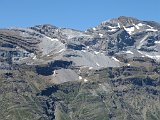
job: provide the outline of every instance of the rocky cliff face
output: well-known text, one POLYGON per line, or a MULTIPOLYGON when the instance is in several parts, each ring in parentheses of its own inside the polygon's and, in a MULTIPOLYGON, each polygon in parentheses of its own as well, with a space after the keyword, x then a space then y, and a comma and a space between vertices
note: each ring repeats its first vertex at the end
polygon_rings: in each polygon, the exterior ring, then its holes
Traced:
POLYGON ((121 16, 121 17, 102 22, 101 24, 84 32, 72 29, 60 28, 50 25, 40 25, 28 28, 0 29, 0 107, 1 105, 0 119, 5 120, 21 120, 25 119, 30 120, 109 120, 159 120, 160 106, 160 69, 159 65, 160 59, 160 24, 152 21, 142 21, 134 18, 121 16))

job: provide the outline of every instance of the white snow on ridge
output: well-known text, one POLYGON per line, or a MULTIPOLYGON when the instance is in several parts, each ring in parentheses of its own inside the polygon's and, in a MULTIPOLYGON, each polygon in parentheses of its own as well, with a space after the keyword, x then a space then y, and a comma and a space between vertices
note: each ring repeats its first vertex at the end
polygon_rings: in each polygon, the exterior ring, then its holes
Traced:
POLYGON ((154 55, 149 55, 145 54, 145 56, 146 56, 153 59, 159 60, 160 59, 160 55, 156 55, 152 56, 154 55))
POLYGON ((89 70, 93 69, 93 67, 89 67, 89 70))
POLYGON ((134 54, 134 53, 130 51, 126 51, 127 54, 134 54))
POLYGON ((143 44, 143 42, 147 39, 148 35, 144 36, 140 42, 137 47, 137 49, 140 49, 143 44))
POLYGON ((84 78, 84 82, 87 82, 89 80, 85 79, 84 78))
MULTIPOLYGON (((127 27, 123 26, 123 27, 130 35, 133 34, 134 30, 135 32, 135 28, 139 30, 140 28, 141 27, 145 25, 146 24, 139 23, 135 25, 134 23, 132 27, 127 27)), ((150 26, 150 28, 153 30, 151 31, 155 31, 152 29, 154 28, 150 26)), ((148 30, 150 30, 149 28, 148 30)))
POLYGON ((142 52, 138 50, 139 53, 142 54, 144 54, 142 52))
POLYGON ((114 32, 118 29, 110 29, 112 30, 107 30, 110 32, 114 32))
POLYGON ((155 43, 160 44, 160 41, 155 41, 155 43))
POLYGON ((65 51, 64 47, 63 49, 61 49, 58 53, 65 51))
POLYGON ((99 35, 102 39, 103 35, 103 34, 99 33, 99 35))
POLYGON ((55 69, 53 75, 57 74, 56 73, 56 70, 55 69))
POLYGON ((137 29, 141 29, 139 28, 145 25, 141 23, 140 24, 139 22, 136 26, 134 23, 134 25, 137 29))
POLYGON ((95 26, 93 29, 94 30, 96 30, 95 26))
POLYGON ((99 63, 96 63, 97 66, 100 66, 99 63))
POLYGON ((86 50, 81 50, 82 52, 86 52, 86 50))
POLYGON ((159 30, 155 29, 153 29, 155 28, 149 25, 146 25, 151 29, 146 29, 146 31, 151 31, 155 32, 159 30))
POLYGON ((127 27, 123 26, 126 31, 131 35, 134 31, 135 29, 135 27, 125 28, 127 27))
POLYGON ((141 27, 145 24, 140 23, 136 24, 141 27))
POLYGON ((118 25, 119 29, 121 27, 119 22, 118 25))
POLYGON ((113 29, 117 29, 117 27, 107 26, 108 28, 113 29))
POLYGON ((33 58, 34 60, 37 59, 36 56, 36 54, 33 58))
POLYGON ((79 76, 79 80, 82 80, 82 78, 83 77, 79 76))
POLYGON ((134 26, 137 28, 135 29, 140 29, 140 27, 139 26, 134 24, 134 26))
POLYGON ((99 54, 101 52, 94 51, 95 54, 99 54))
POLYGON ((60 41, 56 38, 51 38, 47 36, 46 37, 46 38, 51 40, 52 41, 60 41))
POLYGON ((153 27, 149 25, 147 25, 148 27, 152 29, 153 27))
POLYGON ((140 51, 137 51, 144 56, 141 57, 147 56, 145 57, 147 57, 158 60, 160 60, 160 55, 149 55, 140 51))
POLYGON ((152 31, 155 32, 159 30, 155 29, 151 28, 153 29, 146 29, 146 31, 152 31))
POLYGON ((148 35, 147 35, 139 42, 141 43, 145 41, 147 39, 148 35))
POLYGON ((118 62, 120 62, 117 58, 113 57, 112 58, 112 59, 118 62))

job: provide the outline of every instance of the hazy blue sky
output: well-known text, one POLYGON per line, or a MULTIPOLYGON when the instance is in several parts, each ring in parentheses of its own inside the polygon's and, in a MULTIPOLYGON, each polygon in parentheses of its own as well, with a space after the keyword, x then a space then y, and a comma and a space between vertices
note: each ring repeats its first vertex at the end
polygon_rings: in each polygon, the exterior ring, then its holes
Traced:
POLYGON ((75 29, 84 30, 90 27, 93 27, 97 25, 101 22, 108 19, 113 18, 120 16, 130 16, 145 20, 153 20, 159 22, 160 22, 160 0, 0 0, 0 28, 9 27, 27 27, 40 24, 50 24, 62 27, 74 28, 75 29))

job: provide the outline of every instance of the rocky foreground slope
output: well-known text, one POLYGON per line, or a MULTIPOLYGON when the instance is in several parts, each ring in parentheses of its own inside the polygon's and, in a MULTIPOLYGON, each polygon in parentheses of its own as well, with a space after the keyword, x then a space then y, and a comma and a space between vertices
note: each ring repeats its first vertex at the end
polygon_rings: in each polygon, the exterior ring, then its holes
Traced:
POLYGON ((28 28, 0 29, 0 109, 0 120, 159 120, 160 118, 160 60, 160 24, 152 21, 143 21, 133 18, 124 16, 103 22, 99 25, 86 31, 80 31, 72 29, 60 28, 50 25, 40 25, 28 28))

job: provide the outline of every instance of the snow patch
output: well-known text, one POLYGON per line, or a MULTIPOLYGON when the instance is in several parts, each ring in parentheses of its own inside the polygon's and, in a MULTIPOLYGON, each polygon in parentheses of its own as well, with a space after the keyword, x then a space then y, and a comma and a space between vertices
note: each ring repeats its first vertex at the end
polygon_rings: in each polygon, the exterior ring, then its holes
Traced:
POLYGON ((134 24, 134 26, 137 28, 135 29, 140 29, 140 27, 139 26, 134 24))
POLYGON ((160 55, 150 55, 143 53, 140 51, 138 51, 139 53, 143 55, 144 58, 144 56, 154 59, 159 60, 160 59, 160 55))
POLYGON ((153 59, 159 60, 160 59, 160 55, 156 55, 152 56, 154 55, 149 55, 145 54, 145 56, 146 56, 153 59))
POLYGON ((121 27, 119 22, 118 25, 119 29, 121 27))
POLYGON ((95 31, 96 29, 94 26, 93 30, 95 31))
POLYGON ((33 58, 34 60, 37 59, 35 55, 33 58))
POLYGON ((148 27, 152 29, 153 27, 149 25, 147 25, 148 27))
POLYGON ((145 24, 139 23, 136 25, 134 23, 134 25, 137 29, 141 29, 139 28, 141 27, 145 24))
POLYGON ((99 63, 96 63, 97 66, 100 66, 99 63))
POLYGON ((58 53, 62 52, 66 49, 61 49, 58 53))
POLYGON ((53 75, 57 74, 56 73, 56 71, 54 69, 53 75))
POLYGON ((99 35, 102 39, 103 35, 103 34, 99 33, 99 35))
POLYGON ((135 28, 136 27, 131 27, 127 28, 124 26, 123 25, 124 28, 130 35, 134 32, 135 28))
POLYGON ((157 29, 153 29, 155 28, 149 25, 146 25, 151 29, 146 29, 146 31, 150 31, 154 32, 159 31, 157 29))
POLYGON ((94 51, 95 54, 99 54, 101 52, 94 51))
POLYGON ((155 41, 155 43, 160 44, 160 41, 155 41))
POLYGON ((93 69, 93 67, 89 67, 89 70, 93 69))
POLYGON ((136 25, 141 27, 145 24, 140 23, 139 23, 136 25))
POLYGON ((47 36, 46 37, 46 38, 52 41, 60 41, 56 38, 51 38, 47 36))
POLYGON ((139 53, 142 54, 144 54, 142 52, 138 50, 139 53))
POLYGON ((118 62, 120 62, 117 58, 113 57, 112 58, 112 59, 118 62))
POLYGON ((110 32, 115 32, 119 27, 120 29, 120 24, 118 22, 118 26, 115 27, 111 26, 106 26, 112 30, 107 30, 110 32))
POLYGON ((140 49, 143 44, 143 42, 147 39, 148 35, 147 35, 145 36, 144 36, 137 47, 137 49, 140 49))
POLYGON ((139 42, 141 43, 145 41, 147 39, 148 35, 147 35, 139 42))
POLYGON ((155 32, 159 30, 155 29, 151 28, 153 29, 146 29, 146 31, 150 31, 155 32))
POLYGON ((86 52, 86 50, 81 50, 82 52, 86 52))
POLYGON ((82 78, 83 77, 79 76, 79 80, 82 80, 82 78))
POLYGON ((107 30, 110 32, 114 32, 118 30, 116 29, 107 30))
POLYGON ((108 28, 113 29, 117 29, 117 27, 107 26, 108 28))
POLYGON ((87 82, 89 80, 85 79, 84 78, 84 82, 87 82))
POLYGON ((127 54, 134 54, 134 53, 130 51, 126 51, 127 54))

